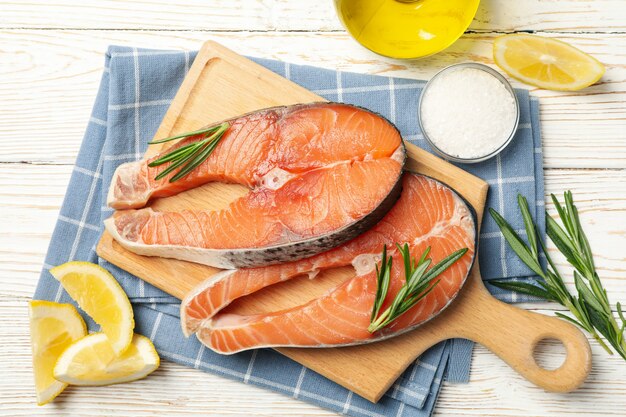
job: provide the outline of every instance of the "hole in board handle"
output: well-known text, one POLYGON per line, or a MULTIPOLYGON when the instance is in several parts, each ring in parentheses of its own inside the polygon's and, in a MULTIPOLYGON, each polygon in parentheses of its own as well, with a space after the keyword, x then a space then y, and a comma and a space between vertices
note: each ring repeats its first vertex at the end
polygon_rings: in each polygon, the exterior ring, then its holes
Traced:
POLYGON ((533 350, 533 357, 538 366, 547 370, 554 370, 560 367, 564 363, 567 353, 567 351, 564 345, 560 340, 553 338, 545 338, 538 341, 533 350))

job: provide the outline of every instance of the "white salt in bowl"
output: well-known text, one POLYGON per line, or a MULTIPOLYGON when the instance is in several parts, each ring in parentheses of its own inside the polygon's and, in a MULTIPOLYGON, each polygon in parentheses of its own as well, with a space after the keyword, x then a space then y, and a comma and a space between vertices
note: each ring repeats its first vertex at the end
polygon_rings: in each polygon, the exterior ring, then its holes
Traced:
MULTIPOLYGON (((420 97, 418 116, 418 122, 425 139, 437 154, 450 161, 472 164, 488 160, 503 151, 512 141, 517 130, 520 115, 519 104, 516 94, 509 83, 500 73, 485 65, 470 62, 452 65, 444 68, 434 75, 426 84, 420 97), (428 132, 428 120, 424 120, 424 114, 428 115, 430 110, 435 110, 435 105, 431 104, 434 109, 428 109, 429 99, 424 101, 433 85, 442 86, 446 79, 450 79, 450 72, 461 70, 468 68, 482 71, 499 82, 510 95, 501 103, 496 102, 487 103, 492 107, 497 106, 496 112, 507 108, 506 113, 497 115, 488 121, 487 125, 496 125, 495 136, 490 137, 489 145, 483 154, 477 149, 473 149, 465 155, 457 149, 460 143, 453 143, 455 135, 464 132, 454 131, 445 134, 446 128, 457 128, 464 123, 475 124, 469 127, 481 129, 477 124, 480 118, 476 117, 464 121, 462 117, 479 108, 465 109, 454 108, 461 102, 468 107, 480 104, 479 98, 484 98, 484 94, 477 98, 464 96, 456 90, 448 105, 440 101, 436 110, 440 112, 439 128, 445 123, 449 124, 437 132, 428 132), (451 151, 457 145, 456 154, 451 151)), ((485 134, 477 134, 475 140, 468 138, 474 145, 489 135, 485 134)), ((502 98, 502 91, 498 88, 499 97, 502 98)), ((461 129, 469 131, 473 129, 461 129)), ((494 98, 498 95, 493 93, 494 98)))

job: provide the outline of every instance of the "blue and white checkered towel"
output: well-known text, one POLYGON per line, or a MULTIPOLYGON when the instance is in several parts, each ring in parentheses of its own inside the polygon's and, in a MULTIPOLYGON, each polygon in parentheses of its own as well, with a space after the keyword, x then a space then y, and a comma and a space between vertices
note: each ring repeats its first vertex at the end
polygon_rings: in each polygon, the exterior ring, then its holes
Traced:
MULTIPOLYGON (((141 158, 194 58, 196 53, 185 52, 142 50, 124 47, 111 47, 107 54, 100 88, 51 242, 35 298, 72 302, 49 272, 51 266, 74 260, 83 260, 99 263, 113 273, 128 294, 134 306, 137 331, 151 338, 163 358, 223 376, 270 389, 350 416, 427 416, 431 414, 443 379, 459 382, 468 380, 472 343, 462 340, 443 342, 429 350, 405 372, 378 404, 374 404, 270 349, 251 351, 224 357, 204 348, 195 338, 184 339, 179 325, 178 300, 97 257, 95 246, 102 232, 102 221, 113 213, 104 205, 111 175, 119 164, 141 158)), ((417 123, 417 105, 424 81, 339 72, 263 59, 253 59, 258 63, 330 100, 356 104, 380 113, 396 124, 406 139, 419 146, 427 148, 417 123)), ((524 228, 516 207, 516 194, 521 191, 536 210, 539 224, 543 230, 543 177, 537 100, 529 97, 526 91, 517 91, 521 107, 520 127, 512 145, 499 156, 485 163, 463 167, 491 184, 488 205, 497 209, 518 228, 524 228)), ((480 259, 484 278, 530 279, 530 273, 509 250, 491 219, 486 216, 480 238, 480 259)), ((523 299, 500 290, 497 295, 508 302, 523 299)), ((98 327, 88 319, 90 330, 98 327)))

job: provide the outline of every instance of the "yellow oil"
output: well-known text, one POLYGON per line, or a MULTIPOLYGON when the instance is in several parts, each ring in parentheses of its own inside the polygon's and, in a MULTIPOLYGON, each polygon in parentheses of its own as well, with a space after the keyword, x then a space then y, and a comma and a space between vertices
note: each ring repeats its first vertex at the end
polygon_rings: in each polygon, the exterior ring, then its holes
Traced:
POLYGON ((337 12, 344 25, 352 36, 365 47, 377 53, 388 57, 409 59, 427 56, 438 52, 448 47, 460 37, 470 24, 478 8, 479 0, 335 0, 337 12))

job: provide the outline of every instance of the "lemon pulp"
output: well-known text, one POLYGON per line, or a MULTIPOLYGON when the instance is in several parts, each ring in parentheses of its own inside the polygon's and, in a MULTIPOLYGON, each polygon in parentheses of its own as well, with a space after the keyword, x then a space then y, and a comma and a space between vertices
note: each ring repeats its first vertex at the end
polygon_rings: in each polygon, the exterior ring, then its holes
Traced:
POLYGON ((58 359, 54 368, 54 376, 57 380, 74 385, 89 385, 93 386, 113 384, 132 381, 143 378, 158 368, 160 362, 159 357, 150 339, 141 335, 135 334, 129 347, 120 355, 116 355, 108 338, 104 333, 94 333, 78 341, 65 350, 58 359))
POLYGON ((479 0, 413 0, 335 0, 337 12, 344 25, 352 36, 365 47, 381 55, 396 58, 415 58, 427 56, 439 52, 454 43, 464 32, 472 21, 478 7, 479 0))
POLYGON ((495 63, 511 76, 530 85, 553 90, 572 91, 581 89, 593 84, 601 78, 605 71, 604 66, 593 57, 564 42, 551 38, 526 34, 511 34, 496 38, 493 45, 493 54, 495 63))
POLYGON ((84 322, 74 307, 69 304, 61 304, 45 301, 33 300, 29 306, 31 339, 33 358, 33 368, 38 405, 43 405, 53 400, 68 385, 54 379, 52 371, 59 356, 74 342, 87 334, 87 330, 84 322))
POLYGON ((111 274, 100 266, 86 262, 73 261, 54 267, 50 271, 53 276, 60 281, 63 287, 79 306, 101 326, 102 330, 108 337, 117 356, 124 352, 130 344, 133 336, 134 320, 132 307, 128 298, 119 284, 111 274))

